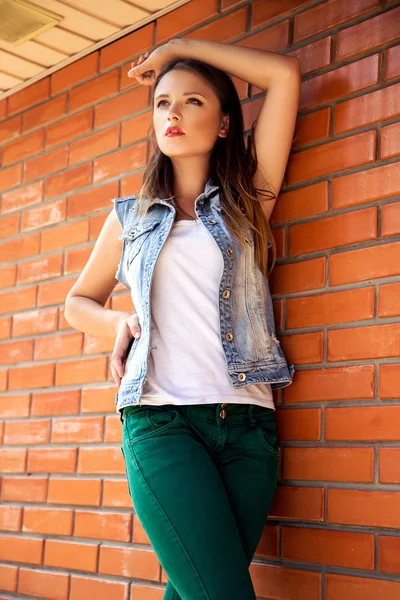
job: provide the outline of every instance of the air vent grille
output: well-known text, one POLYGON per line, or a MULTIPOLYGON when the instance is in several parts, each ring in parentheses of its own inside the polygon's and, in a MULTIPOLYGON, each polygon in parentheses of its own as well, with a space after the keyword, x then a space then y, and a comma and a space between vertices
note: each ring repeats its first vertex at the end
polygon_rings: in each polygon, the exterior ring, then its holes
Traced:
POLYGON ((60 23, 64 17, 55 13, 42 8, 26 0, 0 0, 0 39, 10 44, 17 45, 60 23))

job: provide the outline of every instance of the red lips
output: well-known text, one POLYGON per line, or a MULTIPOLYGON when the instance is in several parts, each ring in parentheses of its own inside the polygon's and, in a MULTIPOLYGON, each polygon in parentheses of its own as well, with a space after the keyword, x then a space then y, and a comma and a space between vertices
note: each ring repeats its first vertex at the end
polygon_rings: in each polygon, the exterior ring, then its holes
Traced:
POLYGON ((165 133, 166 136, 170 134, 171 132, 174 134, 179 135, 183 135, 184 133, 179 127, 173 126, 169 126, 171 127, 168 127, 165 133))

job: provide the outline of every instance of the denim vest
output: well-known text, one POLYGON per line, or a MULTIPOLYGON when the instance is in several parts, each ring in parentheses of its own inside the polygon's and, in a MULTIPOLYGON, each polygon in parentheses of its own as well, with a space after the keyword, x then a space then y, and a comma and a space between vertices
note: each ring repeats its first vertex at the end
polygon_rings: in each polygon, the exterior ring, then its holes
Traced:
MULTIPOLYGON (((195 213, 213 237, 223 256, 224 265, 219 290, 220 336, 222 347, 226 357, 227 373, 234 388, 262 382, 270 383, 272 389, 285 388, 293 382, 294 366, 288 364, 276 336, 272 301, 268 282, 256 263, 253 233, 249 227, 245 237, 246 247, 244 251, 223 222, 218 187, 209 179, 202 194, 195 201, 195 213)), ((111 199, 123 230, 118 238, 123 240, 122 256, 115 277, 128 288, 135 287, 140 298, 140 305, 135 306, 141 329, 141 338, 132 340, 120 386, 116 396, 116 412, 129 405, 139 404, 143 385, 146 380, 147 364, 150 351, 151 311, 150 301, 152 276, 157 258, 168 236, 174 221, 176 210, 169 201, 159 198, 154 200, 145 217, 144 223, 140 221, 135 210, 136 195, 111 199)))

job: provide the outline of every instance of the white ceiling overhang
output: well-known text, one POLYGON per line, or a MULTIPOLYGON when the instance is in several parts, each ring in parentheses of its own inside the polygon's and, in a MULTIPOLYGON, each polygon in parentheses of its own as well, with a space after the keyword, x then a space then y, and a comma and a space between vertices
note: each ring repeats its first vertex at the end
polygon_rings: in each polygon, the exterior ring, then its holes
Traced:
POLYGON ((0 100, 26 87, 94 51, 124 36, 184 4, 190 0, 31 0, 0 0, 0 100))

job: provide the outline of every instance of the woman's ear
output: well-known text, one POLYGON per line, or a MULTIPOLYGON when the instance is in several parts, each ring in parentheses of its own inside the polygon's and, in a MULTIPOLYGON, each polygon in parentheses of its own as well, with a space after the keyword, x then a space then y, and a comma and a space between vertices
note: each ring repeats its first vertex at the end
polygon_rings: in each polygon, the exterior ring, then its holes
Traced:
POLYGON ((219 134, 219 137, 226 138, 228 133, 229 125, 229 115, 224 115, 223 118, 219 134))

